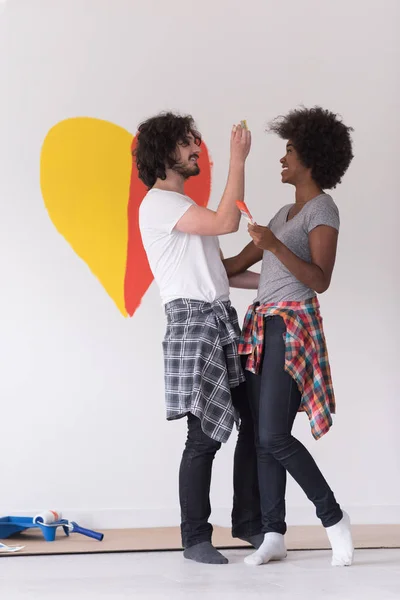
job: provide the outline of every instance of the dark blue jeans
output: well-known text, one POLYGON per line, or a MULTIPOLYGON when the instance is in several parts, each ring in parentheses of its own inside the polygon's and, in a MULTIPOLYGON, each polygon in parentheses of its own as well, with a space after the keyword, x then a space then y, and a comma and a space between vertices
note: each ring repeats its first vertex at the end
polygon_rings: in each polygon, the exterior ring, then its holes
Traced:
POLYGON ((301 402, 301 395, 294 380, 284 369, 285 357, 284 335, 287 329, 283 320, 279 315, 265 318, 265 336, 262 369, 258 376, 246 370, 246 375, 251 408, 256 430, 256 440, 263 532, 276 532, 282 534, 286 533, 285 510, 286 471, 290 473, 316 507, 316 513, 326 528, 340 521, 343 515, 340 506, 336 501, 333 493, 308 450, 290 433, 301 402))
MULTIPOLYGON (((179 477, 179 489, 181 512, 181 530, 183 547, 187 548, 205 541, 211 541, 213 527, 208 521, 211 513, 210 490, 213 459, 221 444, 203 433, 199 419, 189 413, 188 418, 188 432, 186 444, 181 463, 179 477)), ((248 400, 246 384, 245 383, 231 390, 233 403, 240 413, 241 423, 234 456, 234 492, 232 516, 232 537, 246 537, 261 533, 261 518, 257 468, 257 460, 254 435, 254 426, 248 400)))

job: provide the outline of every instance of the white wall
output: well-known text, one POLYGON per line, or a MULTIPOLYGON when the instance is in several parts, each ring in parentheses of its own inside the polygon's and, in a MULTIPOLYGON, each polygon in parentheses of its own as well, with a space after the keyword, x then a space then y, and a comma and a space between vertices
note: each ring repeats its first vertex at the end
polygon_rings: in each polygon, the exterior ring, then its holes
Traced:
MULTIPOLYGON (((400 128, 398 116, 400 3, 396 0, 274 1, 265 0, 139 1, 119 0, 9 0, 0 16, 1 118, 0 155, 0 271, 2 279, 0 299, 0 515, 26 513, 53 506, 96 526, 149 526, 178 524, 177 471, 185 435, 185 422, 166 423, 164 413, 161 342, 165 321, 154 283, 133 319, 124 319, 86 266, 54 228, 45 209, 39 185, 40 148, 49 128, 66 117, 91 116, 114 122, 133 132, 139 120, 167 108, 193 113, 214 160, 211 206, 216 206, 226 178, 229 134, 232 123, 246 117, 253 132, 253 146, 248 165, 247 200, 259 222, 266 222, 282 204, 292 200, 292 189, 281 187, 278 161, 284 149, 281 141, 264 133, 266 121, 299 104, 320 104, 339 113, 354 127, 355 158, 342 186, 334 193, 342 218, 339 254, 331 290, 321 299, 339 409, 332 432, 314 443, 304 414, 298 418, 294 432, 311 449, 343 505, 350 510, 355 522, 400 522, 397 341, 398 335, 398 259, 399 253, 397 180, 400 128)), ((216 459, 213 484, 214 522, 229 524, 233 437, 216 459)), ((288 493, 288 517, 290 523, 314 523, 313 510, 299 488, 290 482, 288 493)), ((227 256, 248 242, 244 225, 238 234, 221 240, 227 256)), ((232 298, 241 316, 252 297, 252 292, 233 292, 232 298)))

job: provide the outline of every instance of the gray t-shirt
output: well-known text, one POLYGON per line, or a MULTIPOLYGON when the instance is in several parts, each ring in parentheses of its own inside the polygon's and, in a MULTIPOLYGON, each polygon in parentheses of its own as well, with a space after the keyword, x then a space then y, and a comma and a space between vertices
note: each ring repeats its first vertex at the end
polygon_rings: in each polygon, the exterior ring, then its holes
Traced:
MULTIPOLYGON (((292 252, 305 261, 311 262, 311 257, 308 238, 309 232, 319 225, 327 225, 339 230, 340 221, 338 209, 330 195, 321 194, 307 203, 299 213, 294 216, 291 220, 287 221, 288 213, 293 204, 284 206, 270 222, 268 226, 279 240, 283 242, 292 252)), ((266 303, 286 301, 303 301, 316 295, 315 291, 309 288, 294 277, 271 251, 264 251, 258 293, 256 301, 262 304, 266 303)))

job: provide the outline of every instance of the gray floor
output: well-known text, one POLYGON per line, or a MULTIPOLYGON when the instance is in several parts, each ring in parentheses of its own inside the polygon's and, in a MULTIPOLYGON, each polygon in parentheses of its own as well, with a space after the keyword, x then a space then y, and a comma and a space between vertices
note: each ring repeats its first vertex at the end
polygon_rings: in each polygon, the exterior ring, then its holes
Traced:
POLYGON ((355 563, 352 567, 340 569, 330 567, 330 553, 326 551, 290 552, 286 561, 258 567, 250 567, 242 563, 248 552, 244 550, 224 551, 230 561, 230 565, 204 566, 184 560, 180 552, 112 554, 104 555, 80 555, 37 557, 5 557, 0 559, 0 597, 8 600, 37 599, 75 599, 95 600, 129 598, 155 600, 169 598, 176 600, 183 599, 203 599, 228 600, 255 598, 275 600, 297 600, 319 598, 346 600, 400 600, 400 550, 361 550, 356 553, 355 563))

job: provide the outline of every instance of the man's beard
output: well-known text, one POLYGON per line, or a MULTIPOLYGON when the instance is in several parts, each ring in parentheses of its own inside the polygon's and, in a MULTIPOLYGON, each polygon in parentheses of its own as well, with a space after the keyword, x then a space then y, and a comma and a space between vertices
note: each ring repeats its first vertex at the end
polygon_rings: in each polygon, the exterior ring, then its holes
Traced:
POLYGON ((186 180, 193 176, 196 176, 200 174, 200 168, 197 163, 189 164, 176 163, 172 168, 172 170, 179 174, 186 180))

